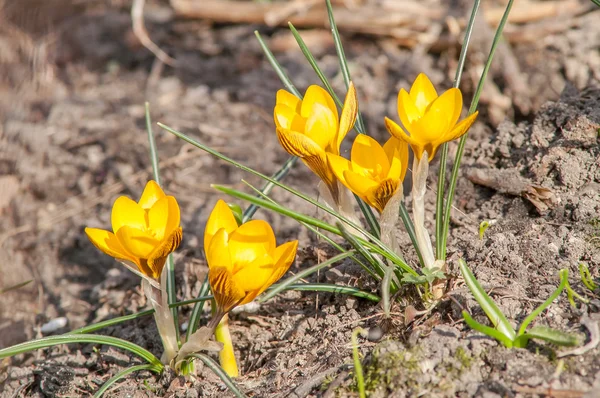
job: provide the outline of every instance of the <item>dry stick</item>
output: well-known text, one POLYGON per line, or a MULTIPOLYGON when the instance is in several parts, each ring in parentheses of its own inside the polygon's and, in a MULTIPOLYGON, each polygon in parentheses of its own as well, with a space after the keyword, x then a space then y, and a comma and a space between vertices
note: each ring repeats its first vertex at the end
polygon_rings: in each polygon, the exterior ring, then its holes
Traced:
POLYGON ((162 50, 150 39, 144 24, 143 12, 145 3, 145 0, 134 0, 132 6, 131 11, 132 25, 135 36, 140 40, 141 44, 154 54, 160 61, 168 65, 173 66, 176 61, 162 50))

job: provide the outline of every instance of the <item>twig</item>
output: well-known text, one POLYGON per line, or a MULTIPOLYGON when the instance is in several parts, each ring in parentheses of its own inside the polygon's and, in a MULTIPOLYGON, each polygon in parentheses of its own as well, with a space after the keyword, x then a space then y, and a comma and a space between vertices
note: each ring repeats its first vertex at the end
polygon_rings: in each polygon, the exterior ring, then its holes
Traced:
POLYGON ((134 35, 140 40, 141 44, 154 54, 160 61, 168 65, 173 66, 176 61, 162 50, 150 39, 144 24, 143 12, 145 3, 145 0, 133 0, 131 11, 131 15, 134 35))

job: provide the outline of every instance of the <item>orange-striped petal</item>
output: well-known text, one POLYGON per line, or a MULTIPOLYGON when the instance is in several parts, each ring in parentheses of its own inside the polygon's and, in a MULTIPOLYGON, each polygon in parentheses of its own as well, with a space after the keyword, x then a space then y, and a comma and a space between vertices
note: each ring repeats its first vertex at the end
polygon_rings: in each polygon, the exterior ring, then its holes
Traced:
POLYGON ((351 81, 343 105, 337 138, 334 154, 339 154, 339 149, 343 140, 347 134, 353 127, 356 121, 358 110, 358 100, 356 90, 353 83, 351 81))
POLYGON ((281 145, 289 154, 303 158, 317 155, 323 152, 323 150, 319 145, 303 134, 284 129, 277 129, 277 136, 281 145))
POLYGON ((210 285, 218 307, 223 313, 227 313, 242 301, 247 294, 235 284, 231 271, 224 267, 214 267, 209 269, 208 277, 210 285))

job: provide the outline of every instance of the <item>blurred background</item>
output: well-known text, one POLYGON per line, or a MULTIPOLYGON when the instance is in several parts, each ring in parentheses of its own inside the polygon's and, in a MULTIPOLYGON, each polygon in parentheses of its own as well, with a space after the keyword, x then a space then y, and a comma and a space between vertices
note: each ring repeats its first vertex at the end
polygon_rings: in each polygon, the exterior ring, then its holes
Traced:
MULTIPOLYGON (((150 101, 153 119, 185 132, 231 157, 270 175, 288 158, 275 141, 272 113, 276 90, 283 87, 265 58, 253 33, 258 29, 299 90, 320 83, 305 60, 286 24, 292 20, 339 94, 345 91, 322 0, 150 0, 134 3, 130 0, 0 0, 0 289, 31 279, 33 283, 0 298, 0 348, 41 335, 39 328, 51 319, 66 317, 65 331, 138 306, 137 279, 109 258, 96 251, 82 233, 85 226, 109 228, 112 202, 120 193, 137 198, 151 173, 144 117, 144 101, 150 101)), ((407 87, 417 74, 424 71, 439 88, 452 86, 460 47, 472 2, 464 0, 333 0, 333 6, 369 132, 381 141, 386 135, 383 116, 395 116, 397 89, 407 87)), ((481 139, 508 117, 515 123, 529 121, 546 101, 558 99, 564 91, 596 86, 600 77, 600 10, 588 0, 522 0, 516 2, 481 98, 479 123, 473 134, 481 139)), ((240 186, 245 175, 160 131, 157 138, 165 189, 179 199, 182 209, 185 242, 179 254, 180 297, 192 297, 203 272, 201 235, 207 214, 218 195, 210 188, 209 183, 228 183, 240 186)), ((507 2, 483 0, 461 84, 467 106, 483 67, 496 28, 507 2)), ((297 167, 288 182, 309 192, 317 181, 304 167, 297 167)), ((275 228, 281 240, 298 234, 296 224, 274 217, 275 228)), ((298 202, 296 210, 315 211, 298 202)), ((281 203, 294 200, 281 196, 281 203)), ((301 234, 304 243, 311 239, 301 234)))

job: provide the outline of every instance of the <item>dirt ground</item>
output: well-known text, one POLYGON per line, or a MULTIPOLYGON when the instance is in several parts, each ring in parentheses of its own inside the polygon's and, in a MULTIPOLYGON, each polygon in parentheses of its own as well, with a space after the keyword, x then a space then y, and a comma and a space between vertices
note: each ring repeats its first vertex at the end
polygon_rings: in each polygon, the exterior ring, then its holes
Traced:
MULTIPOLYGON (((283 87, 263 55, 252 31, 258 29, 276 50, 275 54, 300 90, 319 81, 285 29, 245 24, 237 25, 175 18, 166 2, 150 2, 146 23, 153 39, 177 60, 176 67, 161 67, 132 35, 128 1, 108 1, 86 6, 76 3, 30 14, 14 11, 6 0, 0 38, 0 289, 33 278, 30 285, 2 295, 0 302, 0 344, 2 348, 44 335, 42 326, 60 317, 68 322, 54 334, 147 308, 137 277, 93 247, 82 232, 86 226, 109 228, 111 204, 119 194, 138 198, 151 173, 144 117, 144 101, 150 101, 153 119, 184 132, 231 157, 266 174, 273 174, 289 156, 277 144, 272 118, 276 90, 283 87)), ((600 39, 599 10, 589 9, 570 20, 567 28, 548 31, 538 40, 502 43, 482 97, 480 117, 471 130, 458 187, 448 251, 453 274, 457 275, 456 260, 462 256, 508 317, 517 325, 558 286, 558 270, 568 268, 573 289, 585 294, 576 269, 583 260, 597 279, 600 275, 600 39), (494 221, 481 241, 477 235, 480 222, 494 221)), ((484 314, 458 277, 449 296, 434 311, 405 326, 404 311, 410 300, 402 296, 394 306, 394 327, 378 342, 360 342, 368 392, 373 397, 600 397, 600 348, 559 359, 560 348, 531 342, 527 349, 508 349, 466 327, 460 314, 461 306, 469 307, 478 321, 487 323, 484 314)), ((237 382, 246 395, 260 397, 358 397, 352 373, 351 332, 356 326, 373 327, 381 322, 380 307, 364 300, 322 293, 286 292, 252 312, 233 315, 230 323, 242 375, 237 382)), ((184 241, 175 256, 179 299, 195 298, 207 270, 202 247, 203 224, 219 195, 209 184, 228 184, 244 190, 243 178, 258 186, 261 182, 156 128, 163 185, 181 204, 184 241)), ((451 86, 458 52, 456 45, 439 51, 426 46, 402 47, 388 37, 342 34, 369 134, 382 141, 387 136, 382 117, 395 115, 397 90, 408 86, 419 72, 426 72, 438 87, 451 86)), ((106 380, 136 360, 116 349, 73 344, 21 355, 0 363, 1 397, 88 397, 106 380)), ((144 372, 129 377, 107 394, 112 397, 204 397, 231 396, 224 385, 207 369, 191 379, 158 377, 144 372)), ((273 224, 279 242, 299 238, 301 251, 291 273, 334 255, 334 251, 291 220, 260 210, 258 214, 273 224)), ((572 309, 564 293, 536 322, 591 338, 581 320, 600 321, 598 296, 587 293, 592 303, 572 309)), ((476 29, 461 88, 468 104, 489 48, 493 29, 481 20, 476 29)), ((160 356, 160 341, 151 316, 102 330, 106 334, 135 342, 160 356)), ((318 62, 340 93, 344 83, 327 30, 308 29, 318 62)), ((352 265, 345 263, 319 275, 317 280, 376 289, 352 265)), ((301 164, 285 180, 303 193, 316 194, 316 178, 301 164)), ((320 216, 314 208, 275 189, 273 198, 305 214, 320 216)), ((408 238, 399 225, 398 238, 409 262, 417 263, 408 238)), ((457 3, 453 14, 468 16, 469 4, 457 3)), ((427 205, 433 216, 436 195, 430 190, 427 205)), ((432 166, 430 186, 436 186, 437 161, 432 166)), ((183 322, 191 309, 184 308, 183 322)))

